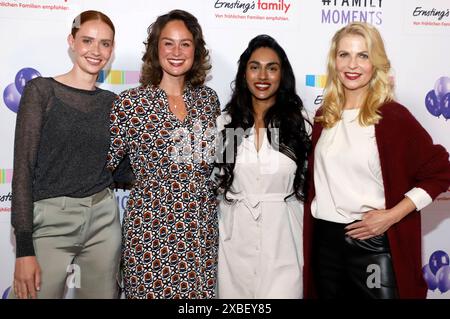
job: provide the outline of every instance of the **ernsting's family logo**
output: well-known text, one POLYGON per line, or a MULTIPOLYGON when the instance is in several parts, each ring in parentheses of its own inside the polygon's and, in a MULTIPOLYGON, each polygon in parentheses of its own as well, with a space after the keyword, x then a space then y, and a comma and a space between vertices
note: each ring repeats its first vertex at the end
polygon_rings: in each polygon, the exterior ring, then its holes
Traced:
POLYGON ((416 6, 410 9, 413 11, 411 13, 413 21, 413 25, 415 26, 450 27, 450 8, 436 7, 416 6))
POLYGON ((213 8, 220 9, 238 10, 242 13, 246 13, 249 11, 263 11, 261 12, 267 11, 278 12, 282 13, 287 14, 287 13, 291 7, 291 3, 285 0, 271 1, 264 1, 260 0, 254 1, 244 1, 238 0, 230 1, 216 0, 213 8))
POLYGON ((413 14, 414 17, 434 17, 438 20, 442 20, 445 16, 445 18, 449 18, 450 14, 450 9, 446 9, 426 8, 418 6, 414 9, 413 14))

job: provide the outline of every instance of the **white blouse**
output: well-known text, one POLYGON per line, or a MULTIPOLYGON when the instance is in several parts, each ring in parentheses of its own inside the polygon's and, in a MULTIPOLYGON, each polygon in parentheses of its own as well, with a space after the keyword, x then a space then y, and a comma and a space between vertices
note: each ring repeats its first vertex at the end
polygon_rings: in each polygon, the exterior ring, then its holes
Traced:
MULTIPOLYGON (((358 119, 359 109, 349 109, 343 111, 341 120, 336 123, 331 129, 324 128, 316 146, 314 156, 314 180, 316 196, 312 203, 312 215, 316 218, 338 223, 350 223, 356 220, 361 220, 364 213, 370 210, 385 209, 384 188, 378 151, 376 142, 374 125, 360 126, 358 119)), ((414 188, 405 194, 412 200, 418 211, 433 201, 427 192, 420 188, 414 188)))

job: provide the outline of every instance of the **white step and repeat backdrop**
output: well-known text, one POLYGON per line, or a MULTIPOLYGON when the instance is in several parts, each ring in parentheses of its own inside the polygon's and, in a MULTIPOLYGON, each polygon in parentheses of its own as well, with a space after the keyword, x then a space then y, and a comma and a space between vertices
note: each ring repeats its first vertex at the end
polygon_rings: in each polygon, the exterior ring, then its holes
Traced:
MULTIPOLYGON (((397 99, 413 113, 438 143, 450 150, 450 22, 450 0, 194 0, 190 1, 174 0, 157 1, 139 0, 0 0, 0 38, 1 48, 0 99, 0 297, 4 297, 11 284, 14 264, 14 241, 10 223, 11 185, 13 161, 13 144, 16 113, 24 83, 36 75, 51 76, 67 72, 71 65, 66 40, 73 18, 82 11, 92 9, 104 11, 116 25, 116 46, 114 58, 99 80, 100 86, 118 93, 129 87, 137 85, 147 27, 157 16, 176 8, 187 10, 196 15, 202 26, 211 55, 213 68, 207 84, 218 92, 222 105, 226 103, 230 95, 230 85, 236 70, 238 57, 253 36, 263 33, 271 35, 284 47, 293 65, 297 81, 298 92, 311 112, 319 106, 324 82, 325 60, 331 37, 338 28, 352 21, 366 21, 378 27, 383 35, 394 71, 397 99)), ((450 298, 450 270, 448 254, 450 254, 450 191, 441 195, 432 206, 423 211, 423 256, 424 274, 429 286, 429 298, 450 298)), ((122 210, 126 201, 126 193, 116 193, 122 210)))

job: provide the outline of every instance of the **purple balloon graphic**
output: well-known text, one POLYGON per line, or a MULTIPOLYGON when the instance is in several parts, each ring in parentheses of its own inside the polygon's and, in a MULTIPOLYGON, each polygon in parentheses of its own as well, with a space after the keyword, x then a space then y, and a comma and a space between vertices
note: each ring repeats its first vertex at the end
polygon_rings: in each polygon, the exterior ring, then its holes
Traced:
POLYGON ((2 296, 2 299, 7 299, 9 292, 11 288, 11 286, 7 288, 4 292, 2 296))
POLYGON ((430 256, 429 263, 430 268, 433 274, 437 275, 436 274, 439 269, 444 266, 448 266, 450 264, 450 260, 448 255, 445 251, 439 250, 437 250, 430 256))
POLYGON ((450 77, 446 77, 445 76, 441 77, 436 81, 434 89, 436 95, 439 101, 442 101, 444 97, 447 93, 450 93, 450 77))
POLYGON ((434 90, 430 90, 427 94, 425 98, 425 104, 427 109, 433 116, 437 116, 437 117, 441 115, 441 107, 434 90))
POLYGON ((441 113, 446 120, 450 119, 450 93, 447 93, 443 98, 441 101, 441 106, 440 104, 441 112, 441 113))
POLYGON ((429 263, 422 268, 423 277, 429 289, 434 291, 438 286, 438 281, 436 277, 432 272, 429 266, 429 263))
POLYGON ((9 109, 14 112, 17 113, 17 112, 19 108, 19 104, 21 97, 20 93, 18 92, 14 83, 10 83, 4 90, 3 94, 3 98, 4 102, 9 109))
POLYGON ((15 79, 15 85, 19 93, 22 94, 25 86, 28 81, 41 75, 38 71, 32 68, 23 68, 17 72, 15 79))
POLYGON ((437 271, 436 278, 438 282, 438 287, 442 294, 450 290, 450 266, 448 265, 442 267, 437 271))

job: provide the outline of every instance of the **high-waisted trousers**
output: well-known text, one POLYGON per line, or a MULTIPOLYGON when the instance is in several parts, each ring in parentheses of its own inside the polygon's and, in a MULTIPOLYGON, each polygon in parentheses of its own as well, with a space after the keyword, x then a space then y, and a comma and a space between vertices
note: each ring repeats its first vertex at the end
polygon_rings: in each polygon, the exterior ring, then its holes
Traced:
POLYGON ((398 299, 397 289, 388 240, 386 233, 364 240, 353 239, 345 234, 347 224, 343 224, 315 219, 315 227, 313 247, 313 257, 315 280, 319 299, 339 299, 343 298, 364 299, 398 299))
MULTIPOLYGON (((103 299, 118 298, 118 288, 121 236, 120 220, 116 199, 112 190, 108 188, 96 194, 84 198, 60 197, 46 199, 34 202, 33 241, 37 260, 41 269, 41 288, 37 295, 38 299, 54 299, 63 298, 67 291, 72 298, 88 299, 92 298, 103 299)), ((15 298, 12 288, 9 298, 15 298)))

